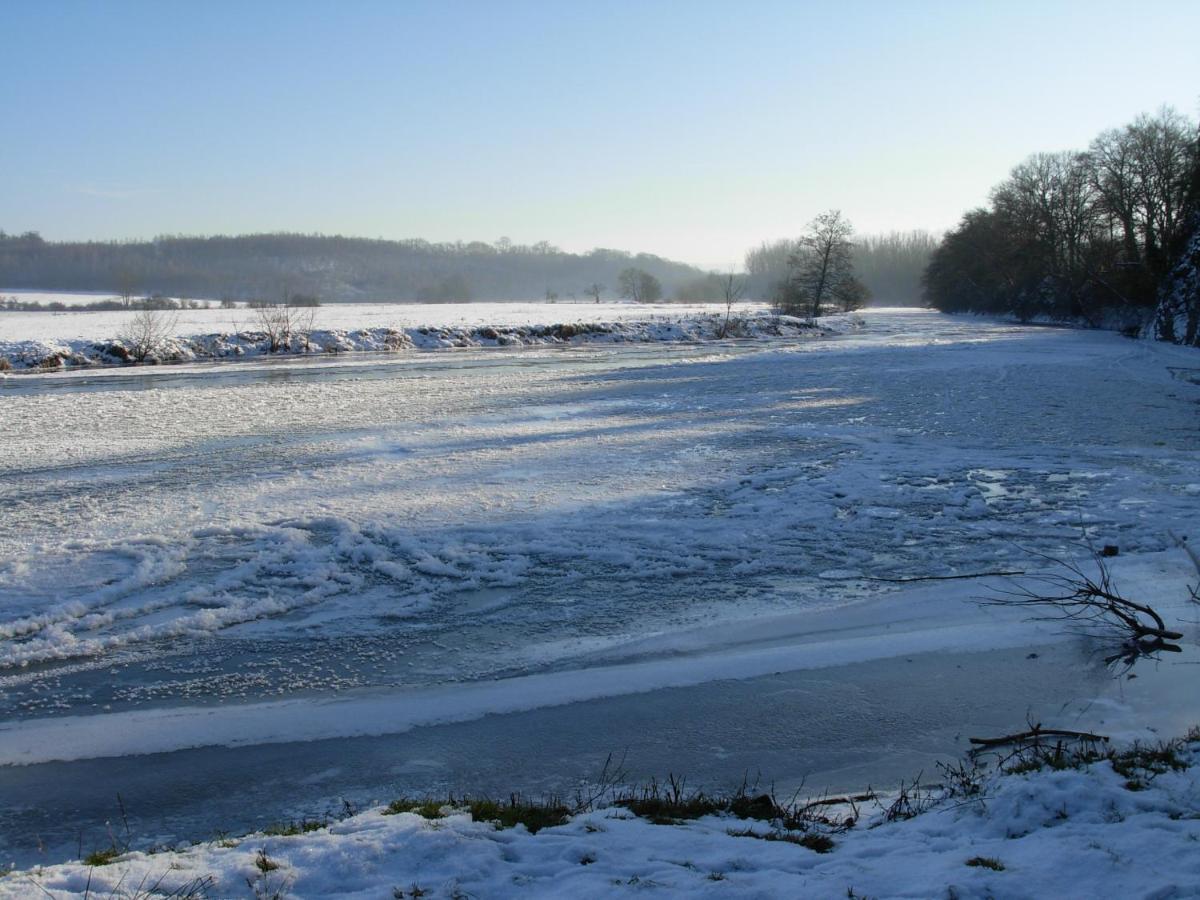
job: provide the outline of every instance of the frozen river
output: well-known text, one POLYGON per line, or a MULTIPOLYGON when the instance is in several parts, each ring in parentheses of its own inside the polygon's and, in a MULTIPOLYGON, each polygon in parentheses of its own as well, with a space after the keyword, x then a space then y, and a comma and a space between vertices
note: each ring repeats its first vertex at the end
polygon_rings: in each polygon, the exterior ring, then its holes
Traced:
POLYGON ((1190 575, 1167 530, 1187 531, 1200 505, 1199 388, 1178 372, 1199 365, 1193 352, 1098 333, 1016 326, 898 309, 868 313, 862 333, 827 340, 383 355, 10 377, 0 387, 0 859, 31 863, 102 844, 120 792, 140 840, 202 837, 355 803, 432 790, 567 790, 616 751, 636 774, 687 771, 698 782, 726 784, 750 776, 839 787, 910 775, 961 744, 967 729, 1003 730, 1041 712, 1132 727, 1198 718, 1173 677, 1159 672, 1116 686, 1080 645, 1054 628, 973 604, 989 584, 899 580, 1045 566, 1033 553, 1077 558, 1081 537, 1121 547, 1121 571, 1169 607, 1190 575))

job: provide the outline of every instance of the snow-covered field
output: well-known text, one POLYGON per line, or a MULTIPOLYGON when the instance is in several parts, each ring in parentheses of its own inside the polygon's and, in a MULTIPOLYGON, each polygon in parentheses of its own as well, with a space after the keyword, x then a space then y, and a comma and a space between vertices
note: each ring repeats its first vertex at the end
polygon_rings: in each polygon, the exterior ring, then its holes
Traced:
MULTIPOLYGON (((563 790, 623 750, 638 775, 683 771, 705 783, 737 782, 748 770, 782 786, 849 787, 912 774, 961 748, 967 733, 1019 726, 1027 713, 1123 736, 1183 732, 1200 714, 1179 663, 1138 669, 1136 681, 1112 681, 1088 645, 1054 625, 972 602, 1002 580, 906 582, 901 579, 1045 568, 1041 553, 1079 559, 1081 537, 1121 547, 1114 571, 1128 590, 1158 607, 1187 634, 1185 662, 1194 659, 1197 614, 1185 587, 1197 575, 1168 532, 1188 533, 1200 501, 1199 386, 1177 373, 1200 367, 1193 351, 1092 332, 1016 326, 910 310, 868 311, 864 328, 831 339, 366 356, 75 372, 0 381, 0 797, 0 859, 49 863, 101 845, 119 791, 141 844, 246 829, 328 808, 436 790, 563 790)), ((500 835, 466 824, 430 827, 369 816, 343 824, 346 843, 311 837, 313 858, 335 853, 350 867, 397 847, 383 880, 426 866, 440 885, 482 853, 576 853, 581 838, 500 835)), ((770 868, 804 849, 736 838, 700 827, 690 859, 712 852, 770 868)), ((636 842, 647 857, 676 852, 648 824, 612 822, 612 849, 636 842)), ((867 877, 861 891, 888 894, 867 877)))
MULTIPOLYGON (((419 327, 467 329, 485 326, 500 328, 568 322, 620 322, 651 319, 680 319, 724 312, 723 305, 663 303, 656 304, 569 302, 549 302, 415 303, 329 303, 313 310, 313 328, 332 331, 371 330, 389 328, 400 330, 419 327)), ((40 342, 93 341, 112 340, 126 327, 133 313, 122 311, 48 311, 26 312, 0 310, 0 342, 35 341, 40 342)), ((178 335, 195 335, 256 330, 255 311, 242 307, 226 310, 212 302, 212 308, 173 312, 178 335)), ((70 305, 108 299, 110 295, 32 293, 0 290, 0 299, 10 296, 39 303, 59 302, 70 305)), ((737 310, 751 313, 765 309, 764 304, 738 303, 737 310)))

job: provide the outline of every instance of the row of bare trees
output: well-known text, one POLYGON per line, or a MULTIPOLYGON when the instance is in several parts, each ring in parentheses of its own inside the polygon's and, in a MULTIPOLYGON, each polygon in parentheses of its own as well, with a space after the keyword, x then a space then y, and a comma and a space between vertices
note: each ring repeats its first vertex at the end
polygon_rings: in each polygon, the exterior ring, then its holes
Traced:
POLYGON ((1008 179, 992 190, 990 206, 968 212, 935 252, 925 276, 927 299, 942 310, 1015 313, 1019 316, 1079 317, 1096 322, 1111 309, 1146 310, 1155 305, 1157 287, 1168 271, 1185 229, 1188 190, 1200 164, 1197 125, 1166 107, 1153 116, 1145 114, 1126 126, 1099 134, 1087 150, 1035 154, 1013 169, 1008 179))

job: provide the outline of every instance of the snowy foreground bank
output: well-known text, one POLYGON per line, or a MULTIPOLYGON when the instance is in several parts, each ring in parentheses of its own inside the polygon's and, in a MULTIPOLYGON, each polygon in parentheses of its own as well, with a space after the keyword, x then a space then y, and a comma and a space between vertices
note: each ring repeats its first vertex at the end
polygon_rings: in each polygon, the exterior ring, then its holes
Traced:
MULTIPOLYGON (((288 355, 334 354, 347 352, 496 347, 509 347, 604 343, 696 342, 727 337, 752 338, 827 336, 852 330, 862 324, 857 316, 829 316, 816 322, 758 311, 726 320, 723 314, 701 313, 606 321, 585 320, 550 324, 444 325, 295 330, 272 354, 272 337, 267 332, 255 329, 171 337, 160 342, 143 360, 149 364, 192 362, 205 360, 288 355)), ((136 352, 116 329, 108 339, 42 337, 34 339, 0 340, 0 359, 14 370, 21 371, 133 364, 136 352)))
POLYGON ((605 897, 641 894, 706 897, 1200 897, 1200 736, 1193 730, 1191 739, 1071 765, 1035 767, 1027 754, 1016 768, 1034 771, 947 779, 947 786, 863 800, 856 806, 822 807, 817 815, 799 821, 714 815, 655 824, 619 805, 584 813, 532 833, 522 823, 508 829, 493 821, 476 821, 466 809, 432 805, 409 812, 379 808, 332 823, 293 823, 291 835, 261 833, 160 852, 99 855, 91 860, 11 873, 0 879, 0 897, 141 896, 202 897, 605 897))

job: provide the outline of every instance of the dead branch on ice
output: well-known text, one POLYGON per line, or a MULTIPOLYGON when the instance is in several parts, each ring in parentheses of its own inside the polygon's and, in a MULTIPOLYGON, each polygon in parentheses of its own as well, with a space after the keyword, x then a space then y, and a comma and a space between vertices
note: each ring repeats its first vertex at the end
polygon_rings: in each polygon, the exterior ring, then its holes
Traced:
POLYGON ((1024 575, 1024 571, 994 571, 990 572, 983 572, 949 575, 937 575, 902 577, 893 578, 877 576, 864 576, 864 580, 894 583, 908 583, 928 581, 959 580, 966 580, 993 577, 1007 577, 1024 575))
POLYGON ((1066 738, 1079 741, 1100 742, 1109 742, 1109 737, 1088 732, 1042 728, 1040 723, 1027 731, 994 738, 969 738, 970 743, 979 747, 994 747, 1022 743, 1038 743, 1043 737, 1066 738))
POLYGON ((1182 639, 1182 633, 1168 628, 1159 613, 1149 606, 1123 597, 1115 586, 1109 569, 1100 554, 1092 553, 1098 576, 1091 577, 1078 565, 1038 554, 1058 565, 1063 572, 1033 577, 1030 584, 1020 584, 1010 591, 999 591, 1000 596, 987 598, 984 603, 1045 608, 1051 612, 1043 618, 1060 619, 1081 623, 1094 631, 1121 638, 1120 651, 1106 658, 1106 665, 1121 662, 1131 666, 1138 658, 1152 657, 1160 652, 1182 652, 1182 647, 1170 642, 1182 639))

